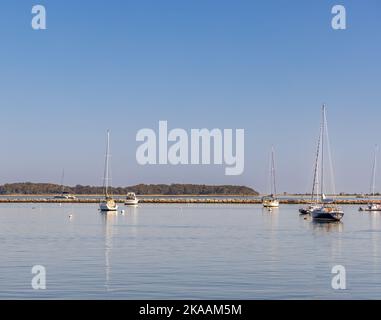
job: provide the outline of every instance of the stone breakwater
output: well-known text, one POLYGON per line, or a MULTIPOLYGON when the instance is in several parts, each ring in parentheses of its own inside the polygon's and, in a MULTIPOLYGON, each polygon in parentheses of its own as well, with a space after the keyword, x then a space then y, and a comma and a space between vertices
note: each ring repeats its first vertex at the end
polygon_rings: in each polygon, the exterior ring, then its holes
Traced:
MULTIPOLYGON (((158 197, 152 198, 139 199, 139 203, 158 204, 260 204, 262 203, 261 199, 247 199, 241 198, 237 199, 231 198, 184 198, 186 197, 178 198, 169 198, 165 197, 161 198, 158 197)), ((0 198, 0 203, 75 203, 99 203, 101 200, 92 198, 69 200, 58 199, 28 198, 13 198, 0 198)), ((380 203, 380 200, 369 201, 368 199, 339 199, 335 202, 338 204, 346 205, 362 205, 370 203, 380 203)), ((296 199, 280 199, 280 204, 308 204, 311 202, 306 199, 296 199)), ((120 203, 124 203, 124 199, 116 199, 116 202, 120 203)))

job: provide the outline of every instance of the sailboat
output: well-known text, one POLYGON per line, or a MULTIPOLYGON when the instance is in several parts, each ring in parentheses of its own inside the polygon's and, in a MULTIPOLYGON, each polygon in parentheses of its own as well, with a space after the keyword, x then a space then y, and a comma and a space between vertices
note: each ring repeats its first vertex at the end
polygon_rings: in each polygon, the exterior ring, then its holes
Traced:
MULTIPOLYGON (((326 198, 324 191, 324 149, 325 137, 327 140, 328 150, 331 167, 331 171, 332 171, 332 163, 330 155, 328 134, 326 118, 326 109, 324 104, 322 110, 322 119, 320 131, 320 136, 319 140, 318 147, 317 159, 319 159, 319 153, 320 155, 320 204, 318 201, 316 207, 311 211, 311 215, 313 220, 320 221, 340 221, 344 215, 343 211, 340 207, 335 204, 335 199, 330 199, 326 198)), ((333 171, 331 172, 332 177, 333 179, 333 171)), ((333 189, 333 195, 335 192, 333 189)))
POLYGON ((54 196, 54 199, 72 200, 76 200, 77 198, 73 195, 68 192, 65 191, 64 181, 65 171, 63 168, 61 179, 61 194, 54 196))
POLYGON ((276 190, 275 171, 274 150, 273 146, 271 152, 271 156, 270 183, 271 188, 270 192, 270 195, 264 196, 262 200, 263 207, 268 208, 275 208, 279 207, 279 201, 276 197, 276 190))
POLYGON ((104 180, 104 194, 105 198, 100 204, 100 210, 105 212, 110 211, 117 211, 118 207, 115 201, 111 196, 108 191, 109 183, 109 161, 110 153, 109 155, 110 143, 110 133, 108 129, 107 132, 107 139, 106 154, 105 159, 104 180))
MULTIPOLYGON (((310 203, 308 206, 300 208, 299 211, 301 215, 308 215, 312 213, 312 211, 320 207, 319 204, 319 158, 321 137, 321 133, 320 133, 317 146, 317 150, 316 154, 314 170, 313 177, 312 191, 311 194, 310 203)), ((322 197, 324 200, 325 196, 323 193, 322 197)))
MULTIPOLYGON (((373 198, 374 198, 375 194, 375 186, 376 174, 377 156, 378 150, 378 146, 375 147, 374 156, 372 170, 371 186, 371 190, 370 191, 373 198)), ((361 211, 381 211, 381 204, 379 203, 368 203, 368 204, 365 208, 361 207, 358 209, 361 211)))

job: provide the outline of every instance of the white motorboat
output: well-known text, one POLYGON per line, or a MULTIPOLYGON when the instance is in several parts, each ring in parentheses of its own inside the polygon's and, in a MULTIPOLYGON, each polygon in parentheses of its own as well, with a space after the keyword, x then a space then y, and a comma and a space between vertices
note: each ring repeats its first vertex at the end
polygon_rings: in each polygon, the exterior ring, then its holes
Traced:
POLYGON ((125 205, 137 205, 139 201, 139 199, 137 198, 135 193, 133 192, 128 192, 126 196, 125 205))
POLYGON ((65 192, 64 192, 60 195, 58 195, 54 196, 54 199, 71 200, 76 200, 77 198, 77 197, 69 193, 65 192))
POLYGON ((371 203, 369 204, 365 207, 361 207, 360 206, 359 211, 372 211, 381 212, 381 204, 375 203, 371 203))

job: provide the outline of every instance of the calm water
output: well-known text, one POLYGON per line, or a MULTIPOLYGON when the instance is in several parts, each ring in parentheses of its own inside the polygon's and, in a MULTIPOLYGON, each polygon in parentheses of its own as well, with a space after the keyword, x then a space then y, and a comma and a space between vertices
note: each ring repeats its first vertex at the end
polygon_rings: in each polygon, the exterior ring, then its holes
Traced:
POLYGON ((141 205, 137 208, 125 208, 125 215, 105 215, 98 212, 96 205, 74 204, 58 205, 0 204, 0 298, 20 298, 153 299, 204 299, 282 299, 309 298, 328 299, 381 298, 381 213, 359 213, 355 206, 346 206, 343 222, 338 224, 317 224, 298 216, 298 206, 287 205, 271 213, 256 205, 141 205), (338 291, 331 289, 331 267, 339 264, 346 267, 347 290, 338 291), (33 264, 46 266, 47 278, 47 290, 32 290, 31 285, 33 264))

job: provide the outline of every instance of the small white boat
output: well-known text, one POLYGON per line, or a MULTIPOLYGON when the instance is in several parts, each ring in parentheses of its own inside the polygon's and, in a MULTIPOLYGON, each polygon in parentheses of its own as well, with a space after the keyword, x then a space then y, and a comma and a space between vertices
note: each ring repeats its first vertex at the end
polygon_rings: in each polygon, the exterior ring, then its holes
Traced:
POLYGON ((262 201, 263 207, 268 208, 275 208, 279 207, 279 200, 274 197, 273 195, 269 195, 262 198, 262 201))
POLYGON ((60 195, 58 195, 54 196, 54 199, 71 200, 76 200, 77 198, 73 195, 66 192, 64 192, 60 195))
POLYGON ((108 129, 107 134, 107 143, 105 161, 104 182, 104 189, 105 199, 101 202, 99 206, 101 211, 105 212, 112 211, 117 211, 118 207, 115 201, 111 196, 108 191, 109 183, 109 159, 110 137, 110 133, 108 129))
POLYGON ((126 196, 125 205, 137 205, 139 201, 139 199, 137 198, 135 193, 133 192, 128 192, 126 196))
POLYGON ((381 204, 373 203, 368 204, 366 207, 361 207, 360 206, 359 211, 374 211, 381 212, 381 204))

